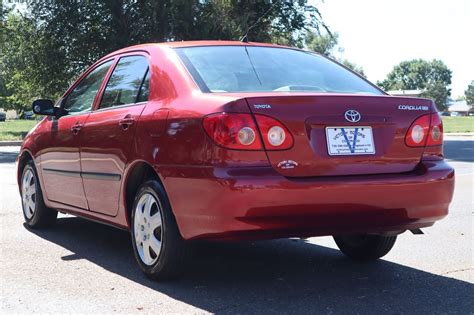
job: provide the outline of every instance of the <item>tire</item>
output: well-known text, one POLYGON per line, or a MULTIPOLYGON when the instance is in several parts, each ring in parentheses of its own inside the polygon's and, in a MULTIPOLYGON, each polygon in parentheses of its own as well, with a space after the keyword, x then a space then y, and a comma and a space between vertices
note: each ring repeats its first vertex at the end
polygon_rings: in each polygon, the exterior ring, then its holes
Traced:
POLYGON ((356 235, 338 236, 334 236, 334 239, 339 249, 347 256, 355 260, 366 261, 375 260, 384 256, 392 249, 398 236, 367 235, 356 235))
POLYGON ((154 280, 166 280, 174 278, 178 276, 182 273, 187 249, 186 245, 180 234, 165 191, 161 184, 155 180, 149 180, 140 186, 135 197, 132 209, 131 218, 131 236, 135 257, 141 269, 148 277, 154 280))
POLYGON ((22 173, 20 190, 21 192, 22 206, 24 218, 27 226, 34 229, 45 228, 52 226, 56 221, 58 213, 56 210, 47 207, 44 202, 43 196, 36 169, 33 161, 29 161, 25 166, 22 173))

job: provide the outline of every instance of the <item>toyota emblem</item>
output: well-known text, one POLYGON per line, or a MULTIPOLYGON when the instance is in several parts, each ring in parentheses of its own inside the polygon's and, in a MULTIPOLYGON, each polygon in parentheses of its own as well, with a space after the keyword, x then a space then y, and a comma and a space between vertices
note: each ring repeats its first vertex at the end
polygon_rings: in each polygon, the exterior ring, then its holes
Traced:
POLYGON ((358 111, 354 110, 347 110, 344 115, 346 120, 350 122, 355 122, 353 123, 360 121, 361 117, 360 113, 358 111))

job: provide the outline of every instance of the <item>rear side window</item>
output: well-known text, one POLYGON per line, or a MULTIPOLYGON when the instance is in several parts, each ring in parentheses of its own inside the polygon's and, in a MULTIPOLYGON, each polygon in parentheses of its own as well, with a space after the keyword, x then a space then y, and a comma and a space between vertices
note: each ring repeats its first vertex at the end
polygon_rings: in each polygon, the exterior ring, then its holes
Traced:
POLYGON ((150 73, 149 68, 146 73, 146 75, 139 93, 139 95, 137 99, 137 102, 145 102, 148 100, 149 92, 149 85, 150 73))
MULTIPOLYGON (((128 56, 120 58, 108 82, 99 107, 100 109, 123 105, 136 103, 139 99, 140 91, 144 82, 144 79, 148 70, 148 62, 146 57, 142 56, 128 56)), ((145 97, 149 97, 147 93, 145 97)))
POLYGON ((100 86, 110 67, 112 63, 112 59, 100 65, 93 70, 83 79, 79 83, 67 97, 63 105, 63 110, 69 114, 90 111, 92 107, 94 100, 100 86))
POLYGON ((293 92, 342 93, 380 94, 384 94, 368 82, 345 68, 319 55, 294 49, 270 47, 240 46, 204 46, 196 47, 177 48, 176 51, 192 76, 203 92, 293 92))

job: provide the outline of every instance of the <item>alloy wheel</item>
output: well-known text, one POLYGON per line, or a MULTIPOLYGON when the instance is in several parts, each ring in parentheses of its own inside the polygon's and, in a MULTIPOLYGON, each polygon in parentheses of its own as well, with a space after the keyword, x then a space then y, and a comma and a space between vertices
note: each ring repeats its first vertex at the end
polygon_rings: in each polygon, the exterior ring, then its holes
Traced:
POLYGON ((22 182, 22 196, 23 210, 25 215, 27 219, 31 219, 35 213, 36 205, 36 179, 32 169, 30 168, 25 171, 23 175, 22 182))
POLYGON ((134 235, 136 247, 141 260, 146 265, 151 266, 158 260, 162 246, 162 237, 163 233, 162 224, 162 208, 160 203, 154 195, 150 193, 144 193, 138 201, 135 211, 134 220, 134 235))

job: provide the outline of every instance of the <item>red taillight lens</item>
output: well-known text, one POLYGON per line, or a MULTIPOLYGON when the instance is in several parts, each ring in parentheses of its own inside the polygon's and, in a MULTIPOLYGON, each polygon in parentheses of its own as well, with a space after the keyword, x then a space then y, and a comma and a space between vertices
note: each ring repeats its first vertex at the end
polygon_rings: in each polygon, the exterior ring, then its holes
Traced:
POLYGON ((443 144, 443 128, 441 119, 438 113, 434 113, 421 116, 414 121, 408 130, 405 139, 407 146, 414 147, 434 146, 443 144))
POLYGON ((282 150, 290 148, 293 144, 293 140, 292 136, 288 130, 282 123, 275 119, 261 115, 254 115, 258 125, 258 129, 251 114, 229 113, 216 113, 204 117, 203 122, 203 126, 208 136, 218 144, 226 148, 242 150, 263 150, 262 139, 266 150, 282 150))
POLYGON ((267 116, 261 115, 255 115, 256 120, 259 127, 266 150, 283 150, 291 148, 293 144, 293 138, 291 134, 288 130, 282 123, 275 119, 267 116))
POLYGON ((429 146, 443 145, 443 126, 441 118, 439 114, 438 113, 434 113, 432 114, 431 115, 431 119, 430 130, 426 145, 429 146))
POLYGON ((232 149, 251 150, 261 150, 263 149, 253 117, 249 114, 223 113, 217 113, 205 117, 203 121, 203 126, 208 136, 218 144, 224 147, 232 149))
POLYGON ((419 117, 412 124, 407 133, 405 139, 407 146, 414 147, 421 147, 425 146, 429 130, 430 124, 430 114, 419 117))

